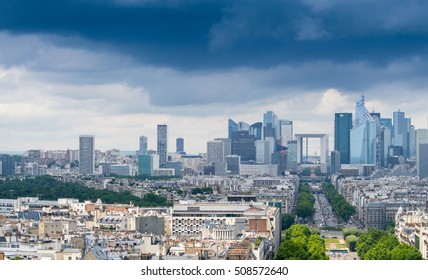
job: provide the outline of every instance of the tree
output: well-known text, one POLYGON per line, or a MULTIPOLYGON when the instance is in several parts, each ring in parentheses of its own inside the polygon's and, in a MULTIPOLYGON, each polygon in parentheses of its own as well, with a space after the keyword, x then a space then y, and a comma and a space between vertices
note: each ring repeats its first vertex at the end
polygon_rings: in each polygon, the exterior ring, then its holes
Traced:
POLYGON ((210 187, 206 187, 208 188, 196 188, 191 191, 191 192, 193 195, 200 194, 211 194, 213 193, 213 189, 210 187))
POLYGON ((307 241, 304 236, 300 236, 290 240, 286 240, 281 243, 275 257, 276 260, 304 260, 308 259, 309 255, 308 249, 307 246, 307 241))
POLYGON ((301 175, 304 176, 310 176, 311 175, 311 171, 310 168, 305 168, 301 171, 301 175))
POLYGON ((394 248, 391 253, 391 259, 394 260, 422 260, 422 256, 420 252, 414 247, 408 244, 400 244, 394 248))
POLYGON ((348 235, 345 239, 347 245, 350 251, 355 252, 356 250, 356 246, 358 242, 359 238, 357 236, 353 235, 348 235))
POLYGON ((323 260, 329 258, 325 255, 325 251, 324 240, 317 234, 312 234, 310 230, 307 226, 301 225, 292 225, 285 233, 283 242, 279 245, 275 259, 280 260, 288 259, 289 260, 323 260))
POLYGON ((373 240, 370 234, 368 233, 361 235, 359 238, 356 248, 357 253, 360 258, 360 259, 364 259, 365 254, 370 250, 373 244, 373 240))
POLYGON ((354 236, 358 237, 365 233, 367 233, 368 232, 364 230, 360 230, 356 228, 345 228, 342 230, 343 234, 343 238, 346 239, 346 237, 350 235, 354 235, 354 236))
POLYGON ((391 258, 391 253, 394 248, 399 245, 399 241, 398 240, 394 235, 389 234, 384 236, 378 241, 374 247, 373 247, 365 254, 364 259, 369 260, 390 260, 391 258))
POLYGON ((387 234, 386 232, 378 229, 371 229, 366 233, 362 234, 359 238, 356 249, 359 257, 361 258, 359 259, 365 259, 365 257, 366 253, 380 241, 382 237, 386 236, 387 234))
POLYGON ((319 235, 313 234, 309 237, 308 244, 308 249, 310 254, 309 259, 312 260, 325 260, 329 259, 327 255, 325 253, 325 242, 319 235))
POLYGON ((164 198, 155 194, 148 194, 142 199, 133 195, 130 191, 114 192, 105 189, 99 190, 82 186, 82 185, 75 183, 66 183, 56 180, 50 176, 40 176, 33 178, 28 178, 24 180, 16 180, 0 181, 0 197, 10 198, 11 192, 12 189, 14 197, 38 196, 42 195, 44 200, 55 200, 66 197, 79 199, 81 201, 90 200, 95 201, 99 198, 105 203, 119 203, 128 204, 132 201, 135 205, 151 207, 162 206, 169 206, 172 204, 164 198))
POLYGON ((297 237, 301 236, 305 236, 308 239, 311 234, 311 233, 308 227, 304 225, 298 224, 294 224, 296 225, 292 225, 286 232, 285 236, 285 240, 290 240, 297 237))
POLYGON ((258 248, 260 246, 261 242, 264 238, 260 236, 255 240, 254 244, 255 248, 258 248))
POLYGON ((391 234, 395 234, 395 221, 393 220, 389 220, 386 228, 386 231, 391 234))
MULTIPOLYGON (((417 260, 422 259, 422 257, 418 250, 414 247, 410 245, 406 244, 400 244, 398 240, 395 235, 391 234, 386 231, 382 231, 378 229, 371 229, 366 233, 362 234, 359 238, 357 242, 357 252, 360 258, 366 260, 417 260)), ((349 238, 352 236, 348 236, 349 238)))
POLYGON ((315 212, 315 210, 311 204, 309 202, 305 201, 299 201, 296 206, 296 215, 302 218, 307 218, 312 217, 315 212))
POLYGON ((315 212, 314 203, 315 203, 315 199, 311 192, 309 185, 305 184, 301 184, 299 187, 299 193, 297 198, 296 209, 296 215, 302 218, 308 218, 312 216, 315 212))
POLYGON ((369 250, 367 252, 364 256, 364 260, 390 260, 391 258, 391 251, 383 244, 381 244, 379 243, 369 250))
POLYGON ((334 188, 334 186, 330 183, 324 183, 323 186, 324 191, 326 195, 326 197, 332 207, 333 212, 342 219, 345 220, 349 220, 349 219, 355 212, 355 207, 351 205, 346 201, 344 197, 339 194, 334 188))
POLYGON ((295 222, 295 215, 289 213, 286 213, 282 214, 282 230, 286 230, 292 226, 295 222))

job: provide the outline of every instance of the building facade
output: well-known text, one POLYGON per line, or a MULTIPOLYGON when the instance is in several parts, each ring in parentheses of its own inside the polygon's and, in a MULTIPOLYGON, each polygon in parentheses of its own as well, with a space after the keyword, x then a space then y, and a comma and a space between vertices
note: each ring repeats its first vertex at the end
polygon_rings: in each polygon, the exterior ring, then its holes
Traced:
POLYGON ((356 102, 356 116, 355 123, 350 133, 350 164, 373 164, 380 166, 381 162, 380 158, 381 156, 380 127, 379 118, 374 114, 370 114, 365 106, 365 100, 363 95, 362 98, 356 102))
POLYGON ((91 175, 95 173, 95 149, 94 136, 92 135, 81 135, 79 138, 79 174, 91 175))
POLYGON ((5 154, 1 155, 0 154, 1 169, 1 173, 0 175, 5 176, 13 176, 15 173, 15 161, 13 157, 13 156, 5 154))
POLYGON ((335 140, 334 149, 340 152, 340 164, 350 164, 350 132, 352 128, 352 113, 335 113, 335 127, 334 142, 335 140))
POLYGON ((178 138, 176 138, 176 153, 184 153, 184 139, 180 137, 178 138))
POLYGON ((416 131, 416 153, 417 169, 418 175, 420 179, 427 178, 428 178, 428 129, 419 129, 417 130, 416 131))
POLYGON ((147 153, 148 147, 147 149, 148 143, 148 138, 145 136, 140 136, 139 141, 139 153, 137 154, 142 155, 147 155, 147 153))
POLYGON ((255 161, 256 158, 255 139, 254 135, 250 135, 248 131, 238 131, 232 133, 232 154, 234 155, 238 155, 241 157, 241 161, 255 161))
POLYGON ((168 161, 168 157, 167 138, 167 125, 165 124, 161 124, 157 126, 157 152, 159 156, 159 166, 161 167, 168 161))
POLYGON ((152 176, 153 170, 159 168, 159 156, 155 154, 151 155, 139 155, 138 158, 138 175, 141 175, 152 176))
POLYGON ((276 139, 276 140, 279 139, 279 131, 277 130, 278 124, 278 118, 276 114, 272 111, 266 111, 268 112, 264 113, 263 120, 263 139, 265 139, 268 137, 272 137, 276 139))

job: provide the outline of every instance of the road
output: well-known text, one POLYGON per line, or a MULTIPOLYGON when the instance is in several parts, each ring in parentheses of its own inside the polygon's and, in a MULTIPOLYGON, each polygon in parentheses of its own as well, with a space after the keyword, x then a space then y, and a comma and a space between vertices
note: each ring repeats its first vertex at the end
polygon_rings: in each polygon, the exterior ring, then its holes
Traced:
POLYGON ((322 228, 322 227, 345 228, 356 228, 358 227, 353 218, 352 218, 344 224, 340 224, 338 219, 332 210, 331 206, 323 193, 316 193, 318 194, 313 194, 315 198, 315 203, 314 205, 316 212, 314 216, 314 220, 315 226, 322 228))
POLYGON ((314 219, 316 226, 321 227, 336 227, 338 226, 338 222, 336 217, 333 212, 331 207, 326 198, 324 194, 320 193, 316 194, 314 194, 315 200, 315 205, 316 212, 314 216, 314 219))

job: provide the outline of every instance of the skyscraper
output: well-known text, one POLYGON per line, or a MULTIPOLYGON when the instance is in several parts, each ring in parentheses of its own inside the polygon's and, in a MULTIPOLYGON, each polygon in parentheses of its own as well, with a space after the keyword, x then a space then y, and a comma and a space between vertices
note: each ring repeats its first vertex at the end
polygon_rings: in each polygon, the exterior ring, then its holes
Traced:
POLYGON ((184 139, 180 137, 178 138, 176 138, 176 153, 184 153, 184 139))
POLYGON ((168 160, 167 138, 167 125, 165 124, 161 124, 157 125, 157 152, 159 156, 159 166, 162 167, 168 160))
POLYGON ((393 135, 392 142, 394 146, 402 147, 403 151, 403 155, 405 158, 409 158, 411 153, 410 142, 411 118, 405 118, 405 113, 400 111, 395 111, 397 112, 393 112, 393 135))
POLYGON ((229 171, 230 173, 235 175, 240 174, 240 156, 234 155, 229 155, 225 157, 225 159, 228 173, 229 171))
POLYGON ((419 143, 418 146, 418 153, 417 157, 418 164, 417 166, 418 170, 417 170, 419 178, 422 179, 427 178, 428 176, 428 143, 419 143))
POLYGON ((272 111, 266 111, 268 112, 264 113, 263 120, 263 139, 266 139, 266 137, 274 137, 276 141, 277 140, 279 139, 279 131, 277 131, 277 125, 278 119, 276 114, 272 111))
POLYGON ((224 157, 231 155, 232 151, 230 150, 232 149, 231 146, 231 141, 232 143, 231 139, 227 138, 215 138, 214 140, 223 142, 224 146, 224 157))
POLYGON ((297 167, 298 149, 298 145, 297 140, 291 140, 287 142, 288 149, 287 164, 287 168, 289 171, 294 173, 297 172, 297 167))
POLYGON ((275 141, 273 137, 269 137, 264 140, 259 140, 255 141, 256 151, 256 162, 260 164, 271 164, 272 162, 272 155, 274 151, 275 145, 275 141))
POLYGON ((393 130, 392 119, 390 118, 380 118, 381 139, 381 147, 382 145, 381 152, 382 156, 381 157, 381 166, 386 167, 387 167, 387 161, 389 154, 389 149, 392 144, 392 136, 393 130))
POLYGON ((350 164, 350 132, 352 128, 352 113, 335 113, 335 127, 334 142, 335 140, 334 150, 339 151, 340 155, 340 164, 350 164))
POLYGON ((415 158, 416 154, 416 130, 414 126, 415 125, 410 125, 409 138, 409 158, 415 158))
POLYGON ((145 136, 140 136, 139 141, 139 155, 145 155, 147 154, 147 150, 148 138, 145 136))
POLYGON ((380 118, 380 125, 386 127, 392 132, 393 130, 392 119, 390 118, 380 118))
POLYGON ((417 152, 416 150, 417 169, 417 173, 420 179, 427 178, 428 176, 428 129, 417 129, 416 132, 416 143, 417 152))
POLYGON ((218 141, 214 140, 215 141, 208 141, 207 144, 207 160, 209 164, 213 163, 214 162, 224 162, 224 144, 222 141, 218 141))
POLYGON ((294 135, 293 130, 293 121, 289 120, 280 120, 279 123, 279 137, 280 142, 279 144, 284 147, 288 147, 287 146, 288 141, 293 140, 294 135))
POLYGON ((383 167, 387 167, 388 158, 389 154, 389 147, 391 146, 392 136, 392 129, 386 126, 382 126, 382 124, 380 128, 381 134, 381 139, 380 137, 381 147, 381 166, 383 167))
POLYGON ((375 164, 380 166, 381 162, 380 158, 381 156, 380 133, 381 135, 380 129, 379 118, 375 115, 371 115, 366 108, 364 96, 356 102, 356 115, 355 124, 350 133, 350 164, 375 164))
POLYGON ((0 155, 1 169, 1 175, 4 176, 11 176, 15 174, 15 161, 13 156, 6 154, 2 154, 4 155, 0 155))
POLYGON ((140 175, 151 176, 153 172, 154 169, 158 169, 159 167, 159 156, 156 154, 149 155, 145 154, 147 155, 139 155, 138 158, 138 175, 140 175))
POLYGON ((259 164, 270 164, 269 147, 269 141, 261 140, 257 140, 255 141, 256 151, 256 162, 259 164))
POLYGON ((228 138, 232 140, 232 136, 233 132, 240 131, 248 131, 250 135, 254 135, 256 140, 261 140, 262 138, 263 128, 263 123, 259 122, 253 123, 255 124, 249 125, 248 123, 240 121, 241 122, 236 122, 229 118, 228 123, 228 138))
POLYGON ((340 152, 336 150, 334 151, 332 151, 331 154, 330 161, 331 159, 330 169, 330 173, 332 174, 339 173, 341 169, 340 154, 340 152))
POLYGON ((234 121, 232 119, 228 119, 228 138, 231 139, 232 139, 232 133, 238 131, 238 124, 234 121))
POLYGON ((262 138, 263 123, 261 122, 256 122, 250 126, 250 134, 255 136, 255 140, 261 140, 262 138))
POLYGON ((208 141, 207 144, 207 160, 210 165, 214 166, 214 171, 215 175, 219 175, 221 176, 225 174, 226 170, 225 154, 224 151, 225 146, 223 141, 213 140, 215 141, 208 141))
POLYGON ((81 174, 90 175, 95 173, 95 153, 94 136, 92 135, 80 135, 79 138, 79 174, 81 174))
POLYGON ((255 145, 255 139, 254 135, 250 135, 248 131, 237 131, 232 133, 232 154, 234 155, 238 155, 241 157, 241 161, 254 161, 256 156, 255 145))
POLYGON ((243 123, 242 121, 238 123, 238 131, 250 131, 250 125, 248 123, 244 122, 243 123))

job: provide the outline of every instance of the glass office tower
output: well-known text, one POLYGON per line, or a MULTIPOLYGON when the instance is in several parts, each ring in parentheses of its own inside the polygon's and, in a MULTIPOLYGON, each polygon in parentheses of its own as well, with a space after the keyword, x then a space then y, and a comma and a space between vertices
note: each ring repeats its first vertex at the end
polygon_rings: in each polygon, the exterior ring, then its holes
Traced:
POLYGON ((352 128, 352 113, 335 113, 335 127, 334 142, 335 140, 334 150, 339 151, 340 153, 340 164, 350 164, 350 132, 352 128))

